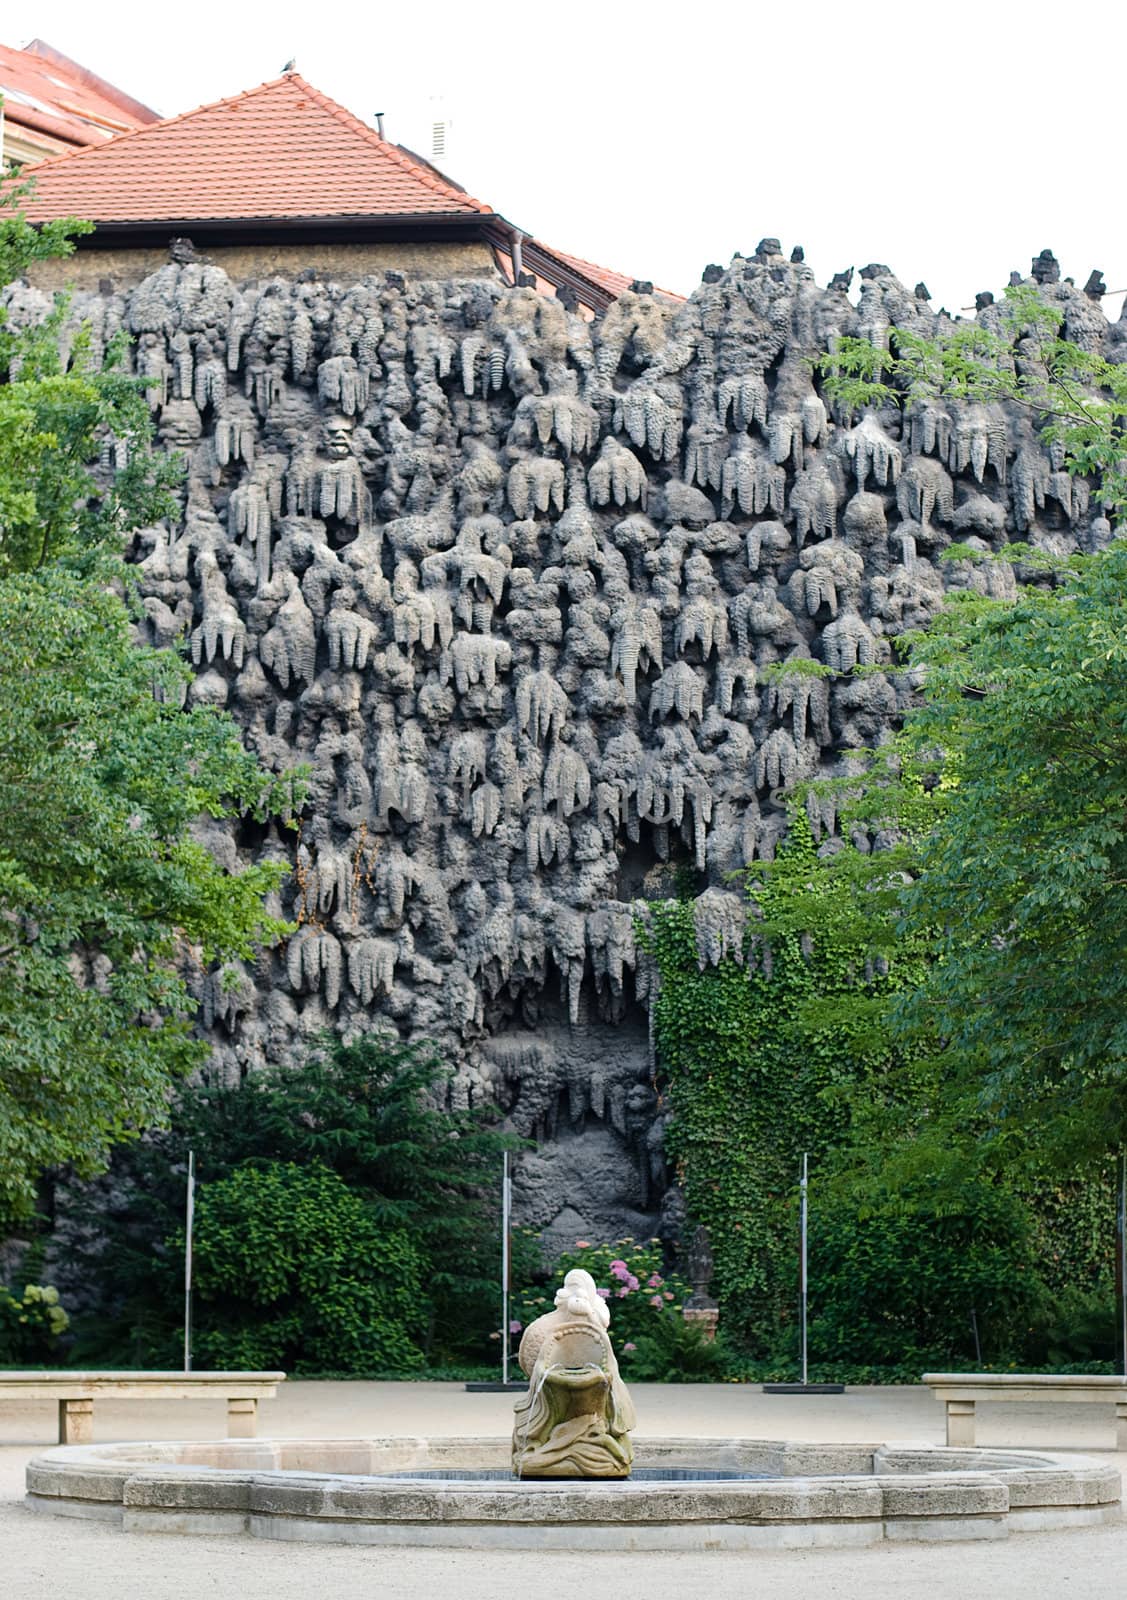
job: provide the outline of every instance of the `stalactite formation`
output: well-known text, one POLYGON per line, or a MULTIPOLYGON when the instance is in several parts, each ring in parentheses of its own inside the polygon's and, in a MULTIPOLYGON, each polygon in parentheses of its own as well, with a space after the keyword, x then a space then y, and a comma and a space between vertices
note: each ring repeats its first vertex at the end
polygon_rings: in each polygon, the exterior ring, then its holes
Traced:
MULTIPOLYGON (((941 318, 879 265, 863 270, 858 305, 766 240, 678 307, 627 292, 593 325, 533 290, 475 281, 414 282, 392 272, 346 288, 308 276, 235 285, 214 265, 169 263, 128 295, 77 296, 73 315, 93 322, 96 351, 122 325, 133 335, 136 370, 150 376, 159 440, 189 462, 180 523, 146 530, 136 541, 148 639, 187 647, 197 669, 193 697, 231 710, 266 766, 313 770, 300 838, 275 829, 206 834, 231 863, 280 854, 298 867, 279 907, 300 931, 252 968, 207 974, 199 997, 218 1072, 234 1075, 293 1057, 326 1028, 350 1035, 379 1022, 437 1041, 455 1070, 451 1092, 461 1102, 492 1098, 541 1146, 522 1169, 523 1217, 558 1233, 654 1231, 666 1185, 646 1017, 652 979, 635 948, 635 916, 646 900, 694 888, 701 963, 741 951, 745 911, 731 875, 776 849, 787 788, 839 767, 845 746, 881 740, 912 691, 892 665, 891 639, 928 621, 952 586, 1013 586, 1008 568, 936 561, 953 540, 991 549, 1011 538, 1094 549, 1110 530, 1021 413, 943 400, 898 414, 834 415, 819 391, 816 359, 841 332, 886 343, 893 324, 933 334, 941 318), (576 1166, 613 1175, 582 1216, 568 1207, 576 1166)), ((1048 275, 1075 339, 1125 348, 1092 298, 1048 275)), ((14 318, 40 316, 43 298, 22 286, 7 295, 14 318)), ((810 802, 815 836, 829 842, 837 824, 830 805, 810 802)))

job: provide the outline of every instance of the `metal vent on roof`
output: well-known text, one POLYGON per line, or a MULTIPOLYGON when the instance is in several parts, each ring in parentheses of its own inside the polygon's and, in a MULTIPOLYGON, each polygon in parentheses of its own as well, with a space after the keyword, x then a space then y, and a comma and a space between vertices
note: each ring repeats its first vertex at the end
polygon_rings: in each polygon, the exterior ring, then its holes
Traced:
POLYGON ((447 147, 448 123, 444 121, 434 121, 432 125, 431 133, 432 157, 437 159, 445 156, 447 147))

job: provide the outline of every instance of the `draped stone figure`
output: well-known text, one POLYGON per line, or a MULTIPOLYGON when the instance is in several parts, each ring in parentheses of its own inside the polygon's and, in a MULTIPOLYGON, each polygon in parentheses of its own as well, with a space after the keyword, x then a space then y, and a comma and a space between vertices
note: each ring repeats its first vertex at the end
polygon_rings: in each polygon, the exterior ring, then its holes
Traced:
POLYGON ((519 1364, 530 1381, 528 1392, 517 1402, 513 1441, 513 1472, 521 1478, 619 1478, 628 1476, 634 1453, 629 1434, 636 1421, 632 1400, 621 1378, 608 1331, 609 1311, 589 1273, 575 1268, 568 1272, 556 1298, 555 1309, 531 1323, 523 1335, 518 1355, 519 1364))

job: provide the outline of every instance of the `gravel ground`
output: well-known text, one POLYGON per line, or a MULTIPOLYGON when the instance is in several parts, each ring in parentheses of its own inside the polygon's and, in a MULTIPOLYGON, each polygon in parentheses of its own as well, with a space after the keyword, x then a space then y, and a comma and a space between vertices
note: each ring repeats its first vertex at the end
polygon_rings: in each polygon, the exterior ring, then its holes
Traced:
MULTIPOLYGON (((447 1600, 494 1600, 503 1593, 593 1589, 621 1600, 759 1600, 915 1600, 961 1600, 984 1591, 997 1600, 1121 1600, 1127 1583, 1127 1526, 1013 1537, 1005 1541, 746 1554, 581 1555, 284 1545, 239 1538, 123 1534, 98 1524, 38 1516, 22 1507, 24 1466, 55 1438, 51 1406, 0 1404, 0 1595, 16 1600, 53 1594, 84 1600, 178 1600, 216 1595, 241 1600, 447 1600)), ((638 1433, 838 1440, 943 1439, 942 1408, 924 1392, 909 1388, 852 1390, 840 1397, 772 1397, 743 1386, 637 1386, 638 1433)), ((290 1383, 260 1409, 262 1435, 507 1434, 510 1425, 511 1396, 466 1394, 459 1385, 290 1383)), ((1112 1408, 1046 1406, 981 1409, 980 1443, 1075 1450, 1127 1464, 1111 1452, 1112 1408)), ((212 1403, 104 1403, 96 1406, 97 1440, 208 1438, 223 1432, 222 1405, 212 1403)))

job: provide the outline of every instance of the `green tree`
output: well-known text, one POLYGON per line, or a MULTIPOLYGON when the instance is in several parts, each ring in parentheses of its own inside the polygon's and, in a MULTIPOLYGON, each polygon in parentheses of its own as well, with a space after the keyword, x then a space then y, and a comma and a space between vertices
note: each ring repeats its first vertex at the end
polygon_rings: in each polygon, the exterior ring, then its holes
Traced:
MULTIPOLYGON (((104 1163, 108 1147, 164 1119, 170 1080, 199 1063, 204 1049, 191 1035, 195 1008, 185 980, 201 962, 246 955, 282 931, 262 903, 281 876, 275 865, 229 874, 191 834, 197 818, 258 814, 289 803, 288 785, 277 786, 245 750, 232 721, 208 708, 180 709, 191 674, 177 654, 140 648, 132 641, 132 583, 122 552, 132 530, 179 512, 172 495, 179 464, 150 450, 150 420, 142 384, 129 376, 125 344, 114 340, 99 361, 81 330, 59 355, 66 305, 61 301, 45 323, 21 330, 0 308, 0 933, 0 1220, 29 1214, 43 1169, 69 1162, 88 1174, 104 1163), (113 471, 98 464, 107 452, 126 464, 113 471)), ((5 283, 45 256, 65 253, 81 224, 32 229, 19 211, 20 188, 0 201, 0 275, 5 283)))
POLYGON ((1050 298, 1031 284, 1008 287, 1004 301, 975 322, 946 323, 932 337, 899 327, 889 329, 889 348, 863 338, 841 337, 821 363, 826 394, 845 412, 885 406, 904 411, 932 399, 944 397, 1009 406, 1034 421, 1042 443, 1059 453, 1068 472, 1098 478, 1098 496, 1113 520, 1120 520, 1127 507, 1127 365, 1107 359, 1084 329, 1076 339, 1070 336, 1068 303, 1050 298))
POLYGON ((819 1361, 850 1365, 944 1367, 950 1362, 1004 1361, 1023 1346, 1030 1323, 1042 1313, 1046 1297, 1034 1248, 1031 1216, 1020 1198, 958 1152, 946 1170, 934 1167, 907 1175, 889 1169, 850 1191, 838 1184, 813 1212, 809 1254, 814 1267, 810 1347, 819 1361))
MULTIPOLYGON (((808 798, 837 808, 843 839, 794 874, 784 859, 769 874, 787 880, 792 893, 768 908, 763 933, 773 942, 806 931, 812 954, 843 939, 877 963, 914 940, 927 955, 914 985, 873 997, 863 986, 815 996, 801 1005, 796 1029, 875 1027, 924 1068, 907 1096, 853 1103, 850 1138, 835 1154, 828 1185, 829 1220, 818 1241, 829 1299, 813 1332, 829 1352, 838 1329, 852 1322, 866 1347, 921 1351, 941 1338, 971 1354, 960 1298, 985 1317, 984 1345, 996 1355, 1007 1337, 1036 1360, 1107 1359, 1113 1352, 1110 1269, 1112 1211, 1106 1158, 1126 1142, 1123 933, 1127 902, 1127 627, 1127 546, 1117 540, 1098 555, 1051 559, 1024 546, 1005 546, 992 558, 1019 560, 1031 581, 1008 603, 969 594, 953 596, 925 634, 900 640, 901 661, 921 690, 896 739, 878 751, 857 752, 850 777, 810 784, 808 798), (946 1240, 967 1251, 970 1277, 927 1266, 946 1240), (892 1279, 913 1260, 912 1274, 949 1287, 923 1303, 892 1279), (851 1311, 841 1289, 864 1286, 851 1311)), ((890 351, 845 339, 827 360, 828 390, 840 407, 904 407, 941 396, 1003 403, 1030 416, 1060 465, 1089 478, 1113 519, 1123 516, 1127 370, 1068 338, 1062 308, 1025 287, 1013 292, 990 326, 956 326, 931 340, 893 329, 890 351)), ((991 560, 980 551, 956 547, 948 556, 991 560)))
POLYGON ((498 1204, 502 1151, 516 1147, 515 1137, 498 1133, 479 1112, 444 1105, 447 1075, 433 1047, 374 1031, 349 1042, 331 1039, 299 1069, 280 1069, 250 1076, 239 1088, 212 1087, 184 1098, 176 1126, 184 1148, 194 1146, 210 1171, 228 1169, 245 1160, 318 1161, 334 1171, 363 1200, 380 1225, 406 1229, 424 1265, 422 1337, 429 1356, 440 1362, 473 1351, 484 1355, 482 1341, 496 1325, 499 1299, 498 1204))
POLYGON ((1053 1123, 1067 1145, 1087 1151, 1119 1147, 1127 1134, 1127 973, 1124 962, 1127 885, 1127 547, 1120 545, 1081 563, 1052 589, 1029 589, 1011 606, 973 604, 951 608, 914 653, 927 670, 926 701, 908 720, 904 737, 915 757, 936 749, 948 780, 934 830, 924 840, 919 871, 903 891, 903 925, 910 930, 925 921, 940 931, 939 956, 918 992, 903 1006, 901 1025, 939 1030, 948 1048, 977 1064, 999 1113, 1053 1123))
MULTIPOLYGON (((1088 1359, 1108 1357, 1109 1192, 1093 1163, 1124 1141, 1124 949, 1127 808, 1126 545, 1116 542, 1099 557, 1051 560, 1023 546, 1001 550, 1035 580, 1010 603, 955 595, 924 636, 901 637, 891 671, 915 703, 894 740, 847 756, 844 776, 808 784, 794 797, 787 843, 748 878, 754 913, 750 976, 740 960, 700 968, 690 904, 656 906, 641 933, 661 972, 654 1027, 671 1116, 667 1138, 693 1216, 710 1226, 725 1324, 760 1354, 784 1342, 796 1292, 794 1180, 800 1150, 813 1155, 818 1199, 811 1254, 819 1293, 812 1330, 814 1357, 894 1365, 975 1353, 973 1310, 985 1357, 1055 1348, 1069 1307, 1083 1311, 1088 1359), (806 811, 820 828, 834 815, 838 830, 814 846, 806 811)), ((1113 517, 1123 509, 1127 370, 1068 337, 1068 307, 1021 288, 982 325, 949 327, 933 340, 892 328, 889 347, 843 338, 822 365, 840 415, 871 406, 892 414, 941 397, 1001 403, 1031 419, 1058 465, 1090 477, 1113 517)), ((978 549, 956 548, 949 555, 982 560, 978 549)))

